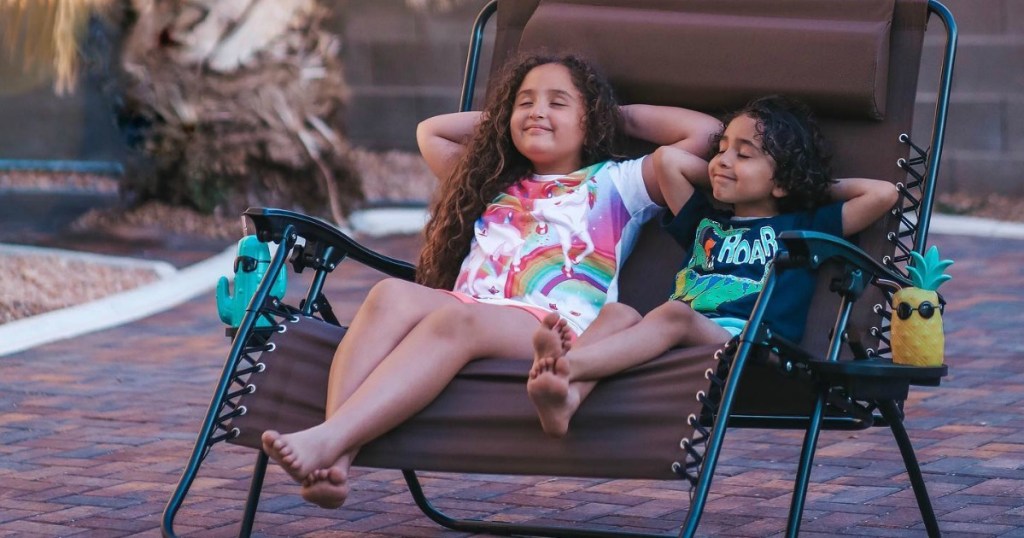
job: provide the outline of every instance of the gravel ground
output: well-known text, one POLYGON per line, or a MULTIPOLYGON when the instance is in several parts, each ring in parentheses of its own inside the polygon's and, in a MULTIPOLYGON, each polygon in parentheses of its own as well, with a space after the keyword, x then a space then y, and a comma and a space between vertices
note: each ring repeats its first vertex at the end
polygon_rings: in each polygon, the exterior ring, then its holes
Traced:
POLYGON ((103 193, 117 193, 119 183, 116 179, 106 176, 91 174, 55 173, 39 172, 0 172, 0 189, 64 190, 73 190, 77 189, 103 193))
MULTIPOLYGON (((92 300, 154 281, 159 277, 150 271, 65 259, 52 256, 10 256, 0 256, 0 324, 16 319, 92 300)), ((437 183, 418 154, 403 152, 372 152, 358 149, 353 152, 353 157, 364 178, 364 189, 369 207, 390 204, 423 203, 430 199, 437 183)), ((128 211, 96 211, 85 214, 71 226, 77 230, 117 226, 157 227, 170 233, 186 234, 234 241, 238 232, 238 216, 202 215, 185 209, 150 203, 128 211)), ((1024 199, 997 195, 978 196, 968 193, 947 193, 938 196, 936 208, 939 213, 968 215, 1010 221, 1024 221, 1024 199)), ((0 189, 88 189, 116 194, 117 182, 108 177, 87 175, 31 173, 0 174, 0 189)))
POLYGON ((155 281, 160 277, 155 271, 68 259, 60 256, 50 255, 6 253, 0 256, 0 324, 41 313, 90 301, 155 281))

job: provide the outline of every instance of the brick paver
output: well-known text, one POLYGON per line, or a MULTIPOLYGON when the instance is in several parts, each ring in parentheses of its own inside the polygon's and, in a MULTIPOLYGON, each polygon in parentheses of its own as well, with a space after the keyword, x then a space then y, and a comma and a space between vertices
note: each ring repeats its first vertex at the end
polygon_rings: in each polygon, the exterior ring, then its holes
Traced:
MULTIPOLYGON (((210 294, 132 324, 0 358, 0 536, 157 536, 160 514, 184 466, 228 348, 210 294)), ((942 387, 915 389, 907 405, 908 423, 944 533, 957 536, 1024 536, 1024 341, 1019 327, 1024 288, 1024 241, 937 237, 943 255, 957 260, 951 271, 955 279, 943 289, 947 297, 947 361, 952 370, 942 387)), ((680 483, 623 480, 426 474, 423 483, 438 505, 455 516, 484 515, 499 521, 586 523, 615 529, 672 532, 686 515, 687 493, 680 483)), ((815 464, 803 525, 804 536, 920 536, 925 533, 894 442, 885 429, 860 432, 824 432, 815 464)), ((457 536, 433 524, 414 507, 397 470, 356 469, 351 500, 343 509, 328 511, 304 503, 284 473, 272 466, 267 478, 255 530, 261 536, 457 536)), ((783 531, 801 438, 797 431, 731 430, 700 531, 713 536, 771 536, 783 531)), ((220 536, 236 535, 255 451, 219 444, 207 459, 179 517, 177 530, 183 535, 220 536)), ((376 275, 354 267, 332 279, 329 288, 337 311, 348 317, 376 275)), ((411 257, 419 244, 411 237, 374 240, 373 246, 403 258, 411 257)))

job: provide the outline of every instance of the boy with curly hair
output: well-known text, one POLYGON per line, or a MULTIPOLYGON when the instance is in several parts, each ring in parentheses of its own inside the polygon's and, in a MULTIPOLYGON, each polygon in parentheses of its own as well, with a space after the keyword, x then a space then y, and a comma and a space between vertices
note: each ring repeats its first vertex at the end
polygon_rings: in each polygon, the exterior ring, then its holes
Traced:
MULTIPOLYGON (((665 227, 680 244, 692 247, 690 258, 677 274, 674 291, 668 301, 642 317, 630 307, 615 302, 604 307, 590 329, 596 332, 606 323, 628 328, 602 338, 586 338, 586 332, 574 346, 561 319, 550 315, 534 335, 535 360, 526 387, 546 433, 558 437, 566 434, 571 417, 598 380, 655 357, 672 348, 724 342, 742 330, 767 277, 774 256, 779 249, 778 234, 787 230, 812 230, 840 236, 853 236, 882 216, 897 201, 898 193, 890 182, 863 178, 831 179, 830 152, 807 106, 783 97, 771 96, 755 100, 725 119, 726 127, 713 145, 710 162, 668 146, 653 153, 656 177, 673 216, 665 227), (730 210, 717 209, 696 187, 709 183, 714 200, 730 210)), ((781 272, 765 320, 774 332, 793 341, 800 341, 815 281, 806 269, 781 272)))

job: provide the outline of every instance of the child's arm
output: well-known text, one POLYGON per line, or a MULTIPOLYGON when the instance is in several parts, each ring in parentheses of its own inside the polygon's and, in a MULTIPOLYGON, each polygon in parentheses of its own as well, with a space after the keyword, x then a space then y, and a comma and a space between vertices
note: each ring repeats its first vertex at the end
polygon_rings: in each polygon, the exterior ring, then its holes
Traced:
MULTIPOLYGON (((701 161, 705 178, 701 180, 696 173, 691 172, 688 177, 691 181, 706 182, 706 162, 698 156, 705 156, 709 151, 712 137, 722 129, 721 123, 717 119, 702 113, 682 108, 639 104, 621 106, 626 134, 635 138, 648 141, 661 146, 671 146, 689 154, 694 159, 686 167, 688 171, 696 161, 701 161)), ((657 176, 652 159, 646 158, 642 164, 643 178, 649 194, 654 201, 660 205, 668 205, 675 211, 689 198, 689 193, 669 192, 678 187, 685 191, 688 187, 689 182, 681 181, 687 185, 678 185, 672 181, 680 178, 673 176, 664 176, 669 182, 663 186, 657 176), (673 206, 673 202, 681 198, 680 206, 673 206)), ((684 158, 674 154, 673 158, 684 158)))
POLYGON ((721 130, 721 123, 710 116, 687 109, 647 105, 630 105, 622 108, 626 121, 626 134, 661 145, 642 165, 644 180, 652 199, 660 205, 666 205, 675 215, 693 193, 695 185, 699 186, 708 184, 707 163, 701 156, 709 153, 712 136, 721 130))
POLYGON ((842 211, 843 236, 850 236, 863 230, 880 218, 891 209, 898 199, 898 191, 893 184, 885 181, 861 178, 847 178, 838 180, 831 189, 832 197, 838 201, 845 201, 842 211))
POLYGON ((709 185, 708 164, 705 160, 686 151, 673 146, 661 146, 649 158, 658 187, 666 205, 675 216, 694 193, 695 187, 709 185))
POLYGON ((625 133, 632 137, 662 146, 671 145, 695 155, 705 156, 710 149, 711 137, 722 129, 722 125, 717 119, 697 111, 675 107, 636 104, 621 106, 623 116, 625 133))
POLYGON ((464 154, 468 139, 472 134, 480 120, 481 113, 476 111, 438 115, 427 119, 419 123, 416 133, 417 142, 421 153, 428 166, 439 180, 447 180, 453 171, 459 159, 464 154))

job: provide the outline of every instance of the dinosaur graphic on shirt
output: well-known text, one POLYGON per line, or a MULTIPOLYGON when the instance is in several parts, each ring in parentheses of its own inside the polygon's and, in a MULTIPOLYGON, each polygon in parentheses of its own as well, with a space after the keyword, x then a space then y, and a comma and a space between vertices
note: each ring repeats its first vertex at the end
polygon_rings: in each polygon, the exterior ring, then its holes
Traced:
POLYGON ((720 224, 710 219, 703 219, 697 229, 693 252, 687 265, 676 276, 675 290, 670 299, 686 302, 695 310, 701 312, 715 312, 721 304, 739 300, 747 296, 760 293, 766 279, 777 244, 774 237, 774 231, 769 227, 763 228, 759 238, 753 245, 742 238, 751 228, 723 229, 720 224), (734 264, 764 265, 764 275, 758 280, 715 272, 716 264, 725 261, 734 264))

